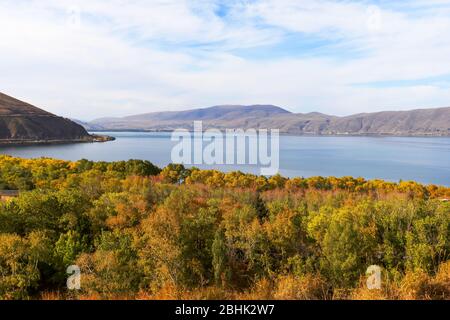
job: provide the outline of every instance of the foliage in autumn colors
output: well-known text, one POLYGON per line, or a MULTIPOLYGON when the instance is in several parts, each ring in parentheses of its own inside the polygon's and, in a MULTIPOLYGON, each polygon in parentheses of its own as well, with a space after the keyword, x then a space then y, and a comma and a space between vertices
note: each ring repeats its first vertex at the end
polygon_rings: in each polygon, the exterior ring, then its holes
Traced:
POLYGON ((409 182, 397 183, 348 177, 285 178, 279 175, 268 178, 239 172, 224 173, 212 170, 187 169, 181 165, 170 165, 161 170, 147 161, 134 160, 108 163, 83 160, 73 162, 42 158, 32 160, 0 156, 0 190, 21 190, 18 197, 0 203, 0 298, 7 299, 450 299, 450 203, 442 200, 450 198, 450 188, 409 182), (82 273, 80 291, 69 291, 66 287, 66 268, 70 265, 79 265, 82 273), (369 290, 366 285, 366 270, 371 264, 382 267, 382 289, 369 290))

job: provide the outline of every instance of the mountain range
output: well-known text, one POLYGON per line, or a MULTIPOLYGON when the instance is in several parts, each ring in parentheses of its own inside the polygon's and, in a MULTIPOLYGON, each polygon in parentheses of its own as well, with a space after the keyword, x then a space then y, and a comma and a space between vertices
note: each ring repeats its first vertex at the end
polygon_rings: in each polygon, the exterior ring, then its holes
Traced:
POLYGON ((53 114, 0 92, 0 144, 64 142, 101 141, 106 137, 91 135, 86 131, 123 131, 127 130, 150 131, 168 131, 181 128, 192 130, 194 121, 202 121, 204 129, 213 128, 222 129, 279 129, 281 133, 300 135, 382 135, 405 136, 450 136, 450 107, 429 109, 419 109, 407 111, 387 111, 371 113, 363 113, 341 117, 314 112, 310 113, 293 113, 277 106, 271 105, 224 105, 205 108, 180 111, 156 112, 118 118, 101 118, 89 122, 73 121, 53 114))
POLYGON ((144 131, 167 131, 182 128, 192 130, 194 121, 199 120, 203 121, 203 129, 214 128, 221 129, 232 128, 279 129, 281 133, 300 135, 382 135, 405 136, 450 136, 450 107, 429 109, 419 109, 407 111, 387 111, 371 113, 363 113, 341 117, 314 112, 310 113, 293 113, 279 107, 271 105, 224 105, 183 111, 156 112, 118 118, 102 118, 87 122, 78 122, 88 130, 111 131, 137 130, 144 131))

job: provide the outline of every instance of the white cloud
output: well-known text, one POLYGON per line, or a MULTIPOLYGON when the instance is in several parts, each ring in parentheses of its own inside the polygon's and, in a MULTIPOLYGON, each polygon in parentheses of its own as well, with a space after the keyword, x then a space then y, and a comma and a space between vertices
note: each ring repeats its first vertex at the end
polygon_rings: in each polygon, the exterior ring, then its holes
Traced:
POLYGON ((446 1, 427 2, 416 0, 400 7, 372 7, 368 1, 307 1, 291 0, 231 1, 225 18, 214 15, 220 3, 212 0, 195 1, 87 0, 83 1, 37 0, 1 0, 0 5, 0 91, 22 98, 58 114, 82 119, 230 103, 272 103, 300 112, 318 111, 334 114, 450 105, 450 96, 446 81, 386 87, 354 86, 359 83, 414 80, 450 74, 450 17, 446 1), (317 55, 299 42, 297 51, 291 49, 282 56, 272 55, 271 50, 285 45, 287 33, 327 42, 327 46, 317 55), (246 49, 268 53, 264 59, 247 55, 243 58, 237 53, 246 49), (412 9, 427 5, 427 10, 418 12, 412 9), (77 21, 76 12, 80 12, 79 27, 77 21))

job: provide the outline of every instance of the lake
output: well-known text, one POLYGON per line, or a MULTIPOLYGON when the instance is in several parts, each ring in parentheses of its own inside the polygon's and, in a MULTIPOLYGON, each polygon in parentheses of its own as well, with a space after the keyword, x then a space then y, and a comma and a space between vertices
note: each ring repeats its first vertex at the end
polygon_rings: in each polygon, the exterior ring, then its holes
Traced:
MULTIPOLYGON (((450 186, 450 138, 438 137, 334 137, 298 136, 285 136, 280 136, 280 173, 287 177, 302 176, 306 177, 315 176, 351 176, 372 179, 378 178, 390 181, 408 180, 450 186)), ((25 158, 48 157, 69 160, 78 160, 83 158, 98 161, 112 161, 134 159, 145 159, 161 167, 171 162, 171 149, 177 142, 171 141, 169 133, 119 132, 102 132, 105 134, 116 137, 115 141, 104 143, 89 143, 54 145, 7 147, 0 147, 0 153, 25 158)), ((259 173, 259 167, 248 165, 219 165, 209 166, 195 165, 201 168, 211 168, 227 171, 239 170, 251 173, 259 173)))

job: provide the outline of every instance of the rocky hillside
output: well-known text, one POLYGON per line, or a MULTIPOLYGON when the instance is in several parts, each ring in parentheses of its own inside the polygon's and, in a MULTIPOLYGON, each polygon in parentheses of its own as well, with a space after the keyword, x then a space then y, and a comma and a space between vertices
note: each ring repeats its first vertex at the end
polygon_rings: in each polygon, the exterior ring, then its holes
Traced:
POLYGON ((270 128, 279 129, 283 133, 295 134, 328 135, 395 135, 418 136, 450 136, 450 108, 423 109, 408 111, 392 111, 360 114, 342 117, 327 115, 319 113, 295 114, 278 107, 269 105, 256 105, 252 106, 217 106, 209 108, 175 112, 158 112, 120 118, 101 118, 85 124, 86 128, 95 128, 95 130, 172 130, 178 128, 192 129, 193 120, 203 120, 203 128, 270 128))
POLYGON ((59 142, 70 142, 93 141, 93 137, 87 133, 86 129, 70 120, 55 115, 24 102, 0 93, 0 144, 44 143, 59 142))

